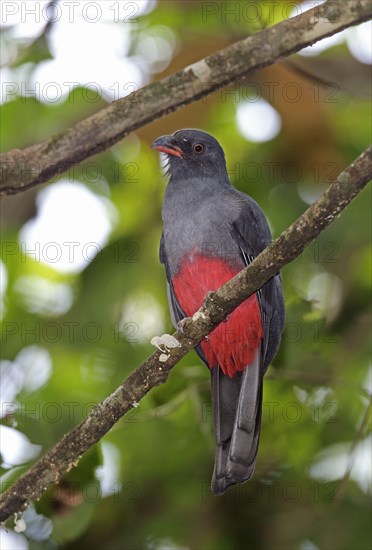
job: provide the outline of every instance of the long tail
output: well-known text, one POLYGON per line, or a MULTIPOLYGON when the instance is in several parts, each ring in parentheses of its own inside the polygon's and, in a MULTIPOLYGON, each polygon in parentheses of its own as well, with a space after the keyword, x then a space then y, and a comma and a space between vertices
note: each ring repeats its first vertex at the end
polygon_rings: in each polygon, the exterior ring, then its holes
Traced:
POLYGON ((262 374, 260 366, 260 349, 258 349, 254 360, 243 372, 239 372, 232 378, 225 376, 219 367, 211 368, 212 394, 216 441, 215 463, 211 487, 214 494, 221 494, 231 485, 248 480, 253 474, 256 460, 260 431, 262 407, 262 374))

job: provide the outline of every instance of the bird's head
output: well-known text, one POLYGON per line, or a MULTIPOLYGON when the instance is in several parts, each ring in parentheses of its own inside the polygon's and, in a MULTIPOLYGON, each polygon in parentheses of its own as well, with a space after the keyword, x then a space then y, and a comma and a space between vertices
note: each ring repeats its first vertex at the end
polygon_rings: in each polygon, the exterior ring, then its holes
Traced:
POLYGON ((195 129, 184 129, 175 131, 173 134, 159 137, 152 143, 151 148, 163 153, 167 156, 167 165, 168 171, 171 177, 178 174, 182 174, 183 179, 192 178, 213 177, 226 175, 226 166, 224 153, 222 148, 216 139, 208 133, 195 129))

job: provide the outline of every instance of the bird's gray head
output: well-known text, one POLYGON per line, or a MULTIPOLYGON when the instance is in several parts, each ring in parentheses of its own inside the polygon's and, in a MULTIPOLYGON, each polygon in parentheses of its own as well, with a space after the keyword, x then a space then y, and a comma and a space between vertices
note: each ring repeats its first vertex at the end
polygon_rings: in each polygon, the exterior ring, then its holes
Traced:
POLYGON ((159 137, 152 143, 151 148, 155 149, 167 155, 168 166, 167 166, 170 177, 182 176, 182 179, 195 178, 199 179, 206 178, 218 179, 222 182, 228 180, 224 153, 222 148, 216 139, 208 133, 195 129, 183 129, 177 131, 172 134, 159 137))

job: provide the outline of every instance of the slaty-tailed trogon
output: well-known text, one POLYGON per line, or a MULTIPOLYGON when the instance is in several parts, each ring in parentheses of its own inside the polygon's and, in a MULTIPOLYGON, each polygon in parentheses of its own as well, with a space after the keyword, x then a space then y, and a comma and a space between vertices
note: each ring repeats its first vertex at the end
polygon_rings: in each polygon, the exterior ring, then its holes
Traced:
MULTIPOLYGON (((151 147, 167 155, 169 180, 164 199, 162 212, 164 224, 160 247, 160 261, 165 264, 170 309, 173 323, 177 325, 181 319, 192 315, 200 307, 207 292, 218 288, 242 269, 270 243, 271 235, 265 216, 255 201, 232 186, 228 177, 223 149, 211 135, 196 129, 184 129, 156 139, 151 147)), ((211 490, 216 494, 223 493, 230 485, 247 480, 252 476, 255 466, 261 421, 263 376, 278 349, 284 322, 284 305, 281 278, 279 273, 264 285, 260 291, 248 298, 196 348, 197 353, 210 369, 212 382, 212 395, 216 442, 215 464, 211 490)))

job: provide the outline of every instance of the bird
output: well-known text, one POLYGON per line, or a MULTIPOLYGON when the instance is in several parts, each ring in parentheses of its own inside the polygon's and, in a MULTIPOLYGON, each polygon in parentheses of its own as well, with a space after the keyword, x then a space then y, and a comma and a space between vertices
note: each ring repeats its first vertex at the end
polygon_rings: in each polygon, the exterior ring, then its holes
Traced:
MULTIPOLYGON (((160 262, 165 265, 167 293, 171 319, 176 328, 182 325, 182 320, 193 315, 201 306, 208 292, 216 290, 248 265, 273 239, 263 210, 251 197, 235 188, 229 180, 224 152, 218 141, 211 135, 200 129, 179 129, 172 134, 158 137, 150 147, 165 155, 168 180, 162 207, 163 229, 159 249, 160 262)), ((247 481, 252 477, 256 462, 262 415, 263 376, 279 349, 285 316, 285 308, 281 276, 279 272, 257 292, 244 301, 194 349, 210 371, 212 403, 216 446, 211 489, 214 495, 223 494, 230 486, 247 481)))

